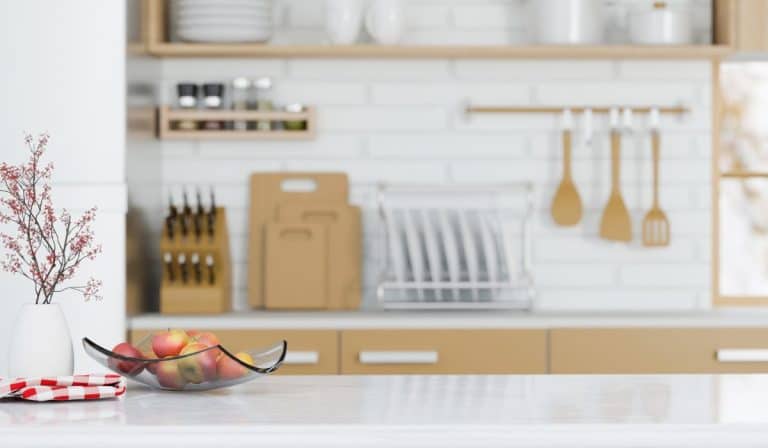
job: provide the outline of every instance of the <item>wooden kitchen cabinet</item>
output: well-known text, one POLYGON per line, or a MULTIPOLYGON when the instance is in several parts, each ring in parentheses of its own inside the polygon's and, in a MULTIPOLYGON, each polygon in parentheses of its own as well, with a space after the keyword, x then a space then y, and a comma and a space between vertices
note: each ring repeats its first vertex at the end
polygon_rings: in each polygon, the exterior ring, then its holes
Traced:
MULTIPOLYGON (((212 331, 220 338, 221 344, 231 352, 235 352, 261 348, 283 339, 288 341, 288 351, 284 363, 277 372, 281 374, 337 374, 339 370, 339 332, 332 330, 234 330, 200 329, 202 331, 212 331)), ((163 330, 134 330, 130 332, 129 339, 134 344, 139 342, 147 335, 153 332, 163 330)))
POLYGON ((346 374, 476 374, 547 373, 547 330, 476 330, 365 330, 341 331, 341 373, 346 374))
POLYGON ((550 373, 561 374, 595 373, 735 373, 768 372, 768 328, 602 328, 598 329, 554 329, 550 331, 550 373))

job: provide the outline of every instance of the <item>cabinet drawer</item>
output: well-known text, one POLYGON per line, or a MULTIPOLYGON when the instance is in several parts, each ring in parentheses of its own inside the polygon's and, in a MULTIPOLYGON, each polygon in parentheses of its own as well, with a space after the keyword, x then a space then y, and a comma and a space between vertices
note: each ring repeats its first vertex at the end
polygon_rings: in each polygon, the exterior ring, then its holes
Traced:
POLYGON ((342 343, 341 368, 343 374, 421 374, 438 373, 449 374, 472 373, 546 373, 547 354, 546 350, 547 336, 545 330, 362 330, 358 331, 343 331, 341 338, 342 343))
POLYGON ((634 329, 554 329, 550 335, 550 373, 721 373, 768 372, 768 329, 756 328, 638 328, 634 329))
MULTIPOLYGON (((288 340, 288 351, 284 363, 277 373, 288 374, 338 374, 338 332, 331 330, 231 330, 201 329, 201 331, 211 331, 218 335, 223 346, 233 352, 264 347, 282 339, 288 340)), ((130 339, 132 343, 137 343, 148 334, 156 330, 138 330, 130 332, 130 339)))

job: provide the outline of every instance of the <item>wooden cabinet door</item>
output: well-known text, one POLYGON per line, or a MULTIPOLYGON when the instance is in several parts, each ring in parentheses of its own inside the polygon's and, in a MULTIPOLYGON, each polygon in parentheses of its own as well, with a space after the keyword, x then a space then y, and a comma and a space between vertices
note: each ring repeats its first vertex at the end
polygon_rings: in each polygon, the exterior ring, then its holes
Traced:
POLYGON ((604 328, 598 329, 555 329, 550 331, 550 372, 567 374, 584 373, 725 373, 768 372, 768 329, 762 328, 604 328))
MULTIPOLYGON (((258 349, 284 339, 288 341, 288 351, 284 363, 276 373, 281 374, 339 374, 338 332, 333 330, 234 330, 200 329, 202 331, 212 331, 219 337, 222 345, 233 353, 244 350, 258 349)), ((137 343, 150 333, 157 330, 132 330, 130 334, 131 343, 137 343)))
POLYGON ((547 330, 361 330, 357 331, 343 331, 341 338, 341 370, 343 374, 462 374, 547 373, 547 330))

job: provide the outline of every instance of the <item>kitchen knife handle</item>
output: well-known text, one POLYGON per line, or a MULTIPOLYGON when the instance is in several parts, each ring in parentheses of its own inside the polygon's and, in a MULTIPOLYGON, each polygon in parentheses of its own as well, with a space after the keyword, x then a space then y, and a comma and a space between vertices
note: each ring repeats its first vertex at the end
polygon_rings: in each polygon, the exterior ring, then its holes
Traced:
POLYGON ((359 352, 359 362, 362 364, 437 364, 439 357, 438 352, 433 350, 409 351, 374 351, 364 350, 359 352))

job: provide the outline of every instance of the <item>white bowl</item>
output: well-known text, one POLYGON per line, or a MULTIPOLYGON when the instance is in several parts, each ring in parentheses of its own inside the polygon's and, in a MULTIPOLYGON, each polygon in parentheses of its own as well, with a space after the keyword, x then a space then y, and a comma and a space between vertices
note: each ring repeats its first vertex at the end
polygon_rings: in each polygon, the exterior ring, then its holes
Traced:
POLYGON ((234 29, 230 27, 222 27, 220 28, 198 29, 179 29, 176 31, 179 38, 186 41, 199 42, 215 42, 219 43, 232 42, 264 42, 269 40, 273 34, 271 29, 258 30, 250 29, 246 30, 234 29))

